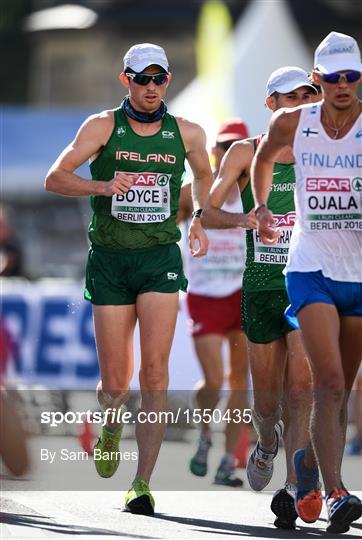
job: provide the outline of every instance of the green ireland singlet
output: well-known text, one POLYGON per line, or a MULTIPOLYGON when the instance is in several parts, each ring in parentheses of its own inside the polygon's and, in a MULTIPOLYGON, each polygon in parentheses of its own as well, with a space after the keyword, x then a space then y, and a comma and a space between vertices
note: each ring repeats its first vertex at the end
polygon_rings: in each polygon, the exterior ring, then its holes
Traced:
POLYGON ((95 196, 91 197, 91 203, 94 213, 89 228, 89 238, 93 245, 119 249, 136 249, 178 242, 181 235, 176 223, 180 189, 185 170, 184 163, 186 155, 184 144, 175 118, 167 113, 163 119, 161 129, 153 136, 139 136, 132 129, 123 110, 119 108, 114 111, 115 125, 109 140, 99 155, 90 165, 93 181, 109 181, 113 179, 116 172, 132 173, 137 175, 134 185, 126 194, 111 197, 95 196))
MULTIPOLYGON (((285 277, 282 273, 286 265, 291 235, 295 220, 294 191, 295 185, 294 164, 283 164, 275 163, 271 191, 268 201, 268 208, 273 212, 276 226, 281 228, 281 235, 276 244, 264 245, 256 230, 247 230, 246 240, 247 250, 246 266, 243 279, 243 289, 248 292, 285 289, 285 277)), ((255 206, 250 184, 250 181, 241 195, 244 210, 247 214, 255 206)))

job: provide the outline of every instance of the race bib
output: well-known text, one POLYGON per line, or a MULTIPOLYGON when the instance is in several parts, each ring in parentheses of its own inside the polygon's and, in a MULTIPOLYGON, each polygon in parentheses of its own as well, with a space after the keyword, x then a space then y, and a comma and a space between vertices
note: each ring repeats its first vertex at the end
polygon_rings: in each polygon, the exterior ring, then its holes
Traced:
POLYGON ((291 211, 283 215, 274 215, 274 221, 275 227, 281 228, 281 234, 276 243, 268 245, 264 244, 261 238, 256 230, 253 231, 254 241, 254 262, 268 264, 281 264, 285 265, 287 263, 290 241, 295 221, 295 212, 291 211))
POLYGON ((306 178, 304 197, 304 224, 307 229, 311 231, 328 230, 358 230, 362 231, 362 177, 357 177, 353 178, 306 178))
MULTIPOLYGON (((115 193, 112 197, 112 216, 121 221, 137 223, 153 223, 162 222, 170 217, 170 183, 172 175, 163 173, 151 173, 147 172, 141 173, 128 173, 123 174, 131 174, 137 177, 132 188, 127 193, 120 195, 115 193)), ((119 173, 119 171, 115 171, 115 175, 119 173)))

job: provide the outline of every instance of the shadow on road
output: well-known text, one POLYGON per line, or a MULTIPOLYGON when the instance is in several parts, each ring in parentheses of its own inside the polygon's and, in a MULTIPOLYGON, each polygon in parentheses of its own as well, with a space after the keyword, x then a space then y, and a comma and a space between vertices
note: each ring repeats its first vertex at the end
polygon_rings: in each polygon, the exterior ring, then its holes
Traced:
MULTIPOLYGON (((164 514, 160 514, 156 513, 154 518, 196 527, 194 530, 200 532, 220 534, 228 535, 252 537, 271 538, 279 539, 288 538, 296 539, 307 538, 315 538, 320 536, 326 539, 331 538, 341 538, 340 534, 330 534, 326 533, 325 529, 318 526, 311 528, 302 526, 295 530, 285 530, 263 526, 238 524, 193 518, 186 518, 164 514)), ((356 535, 351 535, 344 533, 342 539, 356 539, 356 535)), ((361 528, 360 524, 356 524, 351 527, 361 528)), ((326 521, 322 519, 317 521, 326 521)))
MULTIPOLYGON (((76 535, 92 535, 115 536, 120 536, 120 531, 112 531, 104 529, 72 525, 65 525, 52 521, 47 521, 53 519, 47 516, 36 516, 3 512, 0 512, 0 522, 3 523, 14 526, 24 526, 47 531, 54 533, 76 535)), ((137 538, 143 538, 148 539, 152 537, 135 534, 129 534, 122 532, 122 537, 137 538)))

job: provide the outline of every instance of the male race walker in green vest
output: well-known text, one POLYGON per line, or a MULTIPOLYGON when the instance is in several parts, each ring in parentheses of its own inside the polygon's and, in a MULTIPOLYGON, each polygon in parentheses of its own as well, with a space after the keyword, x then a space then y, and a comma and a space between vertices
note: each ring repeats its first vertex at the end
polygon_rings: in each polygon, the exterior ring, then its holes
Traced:
MULTIPOLYGON (((254 401, 252 413, 253 423, 258 435, 258 442, 248 461, 247 474, 250 486, 257 491, 264 489, 270 481, 273 473, 273 460, 277 453, 280 439, 284 432, 287 472, 285 486, 274 494, 271 505, 272 510, 276 516, 275 525, 281 528, 294 528, 298 515, 295 509, 296 477, 291 462, 292 453, 309 439, 308 425, 311 397, 311 376, 307 358, 302 343, 300 333, 290 326, 283 314, 289 303, 285 287, 284 268, 287 261, 289 243, 295 218, 294 197, 295 179, 293 157, 288 148, 279 153, 274 168, 274 182, 269 201, 276 218, 276 225, 283 231, 277 244, 264 245, 261 238, 255 230, 247 230, 247 258, 243 281, 243 306, 244 330, 248 339, 248 351, 252 377, 254 401)), ((219 177, 214 184, 203 213, 202 222, 206 227, 224 228, 244 226, 243 215, 226 212, 221 209, 231 187, 237 183, 240 190, 244 210, 249 217, 255 206, 250 185, 250 168, 257 147, 263 136, 234 143, 226 155, 220 169, 219 177)), ((266 105, 273 111, 283 107, 291 107, 310 102, 313 89, 306 72, 299 67, 288 67, 279 68, 270 75, 267 85, 266 105)), ((318 485, 313 483, 313 491, 307 500, 302 499, 298 507, 298 514, 308 521, 314 521, 319 515, 322 502, 318 485)))
MULTIPOLYGON (((176 323, 179 289, 185 290, 187 282, 184 276, 179 246, 180 232, 175 222, 186 157, 193 172, 193 195, 195 210, 189 231, 190 252, 196 257, 207 254, 208 241, 200 221, 201 210, 212 183, 212 174, 205 146, 206 138, 201 126, 169 114, 163 99, 171 78, 168 61, 164 50, 157 45, 144 43, 132 46, 124 57, 124 71, 118 76, 121 83, 129 92, 119 108, 104 111, 88 118, 80 128, 75 138, 58 157, 47 175, 45 186, 47 190, 70 196, 90 196, 94 214, 89 227, 90 246, 86 275, 85 298, 93 304, 94 324, 101 378, 97 388, 97 397, 102 410, 110 409, 124 411, 134 367, 133 348, 134 329, 138 319, 140 331, 141 364, 139 376, 142 396, 141 410, 145 415, 165 411, 167 406, 168 360, 176 323), (90 163, 92 182, 77 176, 74 172, 87 159, 90 163)), ((136 436, 139 452, 136 476, 126 497, 125 509, 136 514, 154 515, 154 500, 148 487, 164 434, 165 422, 136 422, 136 436)), ((110 414, 95 448, 102 459, 94 460, 99 476, 109 478, 115 473, 119 464, 118 450, 123 423, 112 423, 110 414)))

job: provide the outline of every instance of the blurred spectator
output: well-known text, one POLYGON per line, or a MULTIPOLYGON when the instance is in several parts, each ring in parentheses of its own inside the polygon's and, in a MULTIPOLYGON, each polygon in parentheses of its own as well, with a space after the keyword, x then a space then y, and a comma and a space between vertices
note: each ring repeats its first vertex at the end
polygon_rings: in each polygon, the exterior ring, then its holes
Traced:
POLYGON ((8 277, 22 275, 22 255, 12 230, 9 217, 9 211, 5 206, 0 206, 0 275, 8 277))
POLYGON ((17 344, 7 326, 4 318, 0 315, 0 384, 6 376, 8 365, 12 358, 16 363, 18 356, 18 348, 17 344))
POLYGON ((0 384, 0 404, 1 408, 0 421, 0 456, 7 469, 15 476, 23 475, 29 469, 29 457, 27 447, 27 436, 22 424, 21 417, 14 397, 14 393, 0 384))
POLYGON ((312 73, 310 73, 308 78, 309 78, 310 83, 312 84, 316 91, 316 93, 312 93, 311 96, 311 101, 314 102, 318 102, 322 100, 323 99, 323 95, 321 87, 313 81, 312 73))
MULTIPOLYGON (((9 472, 16 476, 22 475, 29 469, 29 459, 26 440, 27 436, 22 424, 21 417, 16 400, 14 397, 15 392, 5 384, 6 374, 9 362, 13 359, 16 361, 18 349, 17 345, 11 333, 7 327, 4 318, 0 316, 0 424, 0 457, 9 472)), ((3 216, 3 214, 0 209, 0 215, 3 216)))
MULTIPOLYGON (((245 266, 245 233, 239 229, 225 229, 221 230, 208 230, 209 248, 207 256, 197 260, 187 256, 186 266, 189 282, 187 301, 190 317, 191 332, 195 349, 204 377, 197 387, 196 400, 198 408, 209 412, 214 410, 220 398, 220 391, 226 377, 230 388, 226 409, 233 418, 233 410, 243 410, 245 403, 247 371, 247 353, 245 337, 241 329, 241 290, 243 270, 245 266), (225 375, 222 350, 225 341, 229 349, 228 369, 225 375)), ((242 423, 232 422, 225 422, 225 450, 214 479, 214 483, 239 488, 244 482, 235 475, 236 461, 235 452, 240 435, 242 423)), ((215 172, 214 177, 216 178, 223 157, 233 142, 248 137, 248 130, 244 122, 238 119, 230 119, 220 126, 213 152, 215 172)), ((206 419, 200 426, 201 431, 197 450, 190 463, 190 471, 197 476, 205 476, 207 472, 207 461, 211 440, 210 422, 206 419)), ((191 185, 187 184, 182 187, 180 199, 178 219, 183 220, 190 218, 192 209, 191 185)), ((230 192, 223 208, 228 211, 243 212, 239 189, 235 188, 230 192)))

